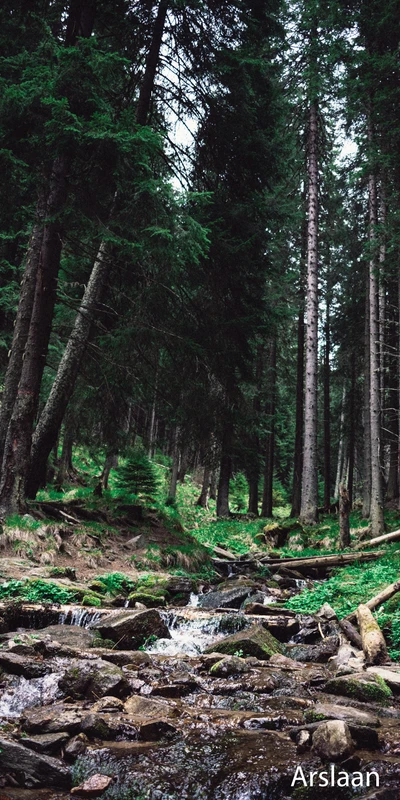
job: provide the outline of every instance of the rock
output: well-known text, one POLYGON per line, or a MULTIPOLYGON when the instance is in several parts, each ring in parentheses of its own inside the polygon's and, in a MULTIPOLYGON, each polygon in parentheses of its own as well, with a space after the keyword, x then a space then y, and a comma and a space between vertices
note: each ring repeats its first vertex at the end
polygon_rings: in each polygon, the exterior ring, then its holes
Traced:
POLYGON ((267 630, 279 641, 284 643, 289 642, 292 637, 298 632, 300 627, 298 619, 294 619, 282 616, 275 616, 277 617, 268 616, 262 620, 263 627, 267 630))
POLYGON ((231 675, 242 674, 250 671, 250 667, 246 664, 246 661, 242 658, 234 656, 227 656, 220 660, 211 667, 210 674, 216 677, 228 677, 231 675))
POLYGON ((392 690, 396 693, 400 692, 400 671, 394 669, 379 667, 367 667, 367 673, 378 676, 385 681, 392 690))
POLYGON ((59 683, 60 690, 65 694, 75 699, 95 699, 108 695, 112 695, 118 697, 128 693, 129 689, 129 685, 121 669, 115 665, 101 659, 97 659, 93 661, 83 661, 76 659, 71 659, 65 672, 59 683))
POLYGON ((81 649, 85 649, 90 647, 94 638, 94 634, 90 631, 82 627, 75 625, 52 625, 40 630, 35 631, 35 638, 42 639, 48 637, 52 640, 56 641, 65 646, 75 647, 81 649))
POLYGON ((324 603, 316 614, 316 616, 324 619, 330 621, 337 620, 337 615, 334 609, 328 603, 324 603))
POLYGON ((199 606, 203 608, 213 609, 222 608, 233 608, 238 609, 246 598, 252 593, 252 586, 243 586, 221 591, 213 591, 201 596, 199 600, 199 606))
POLYGON ((80 733, 69 740, 70 741, 66 744, 64 752, 67 759, 72 760, 85 753, 89 743, 89 739, 84 733, 80 733))
POLYGON ((111 785, 113 782, 113 778, 102 774, 93 775, 83 783, 71 790, 71 794, 73 797, 94 798, 101 796, 111 785))
POLYGON ((210 652, 212 653, 207 653, 202 655, 200 659, 202 665, 206 670, 210 670, 213 665, 221 661, 221 653, 210 652))
POLYGON ((116 697, 112 696, 105 696, 96 702, 92 707, 92 711, 96 713, 99 712, 104 711, 108 712, 121 711, 124 706, 123 701, 116 697))
POLYGON ((102 715, 97 713, 90 713, 83 717, 81 724, 81 732, 91 739, 98 739, 107 740, 115 738, 116 734, 117 734, 116 727, 109 719, 102 715))
POLYGON ((126 548, 128 549, 132 549, 134 550, 139 549, 143 546, 145 546, 146 541, 146 537, 142 534, 140 534, 134 537, 133 537, 126 542, 126 548))
POLYGON ((333 720, 321 723, 313 734, 312 743, 312 750, 324 761, 338 761, 350 755, 354 750, 354 743, 352 739, 348 725, 344 721, 338 720, 333 720))
POLYGON ((69 770, 58 759, 37 753, 13 741, 0 738, 0 763, 3 769, 14 774, 21 785, 27 788, 51 787, 68 789, 71 785, 71 776, 69 770))
POLYGON ((98 630, 103 637, 111 639, 115 642, 120 649, 126 649, 137 650, 139 646, 143 645, 146 640, 152 636, 159 638, 171 638, 168 628, 158 611, 154 609, 149 609, 145 611, 123 611, 108 615, 93 625, 92 628, 98 630))
POLYGON ((64 732, 60 732, 58 733, 52 733, 39 735, 28 737, 23 739, 23 745, 36 752, 51 755, 57 753, 61 748, 69 739, 68 733, 64 732))
POLYGON ((250 628, 227 637, 215 643, 204 652, 211 653, 218 652, 230 655, 240 654, 240 656, 254 656, 261 660, 268 660, 273 654, 282 652, 282 645, 261 625, 254 625, 250 628))
POLYGON ((139 695, 133 695, 124 703, 124 712, 129 718, 133 717, 149 719, 158 718, 164 718, 176 716, 179 712, 178 707, 170 704, 164 701, 147 698, 139 695))
POLYGON ((335 636, 327 637, 316 644, 291 644, 287 645, 287 654, 295 660, 302 662, 325 663, 336 653, 339 645, 339 637, 335 636))
POLYGON ((323 720, 328 720, 332 719, 341 720, 350 725, 364 725, 375 728, 380 727, 380 721, 378 717, 371 713, 347 706, 338 705, 326 703, 319 703, 304 712, 306 721, 323 720))
POLYGON ((125 651, 121 650, 106 650, 102 648, 94 648, 90 651, 104 660, 114 664, 120 667, 131 665, 138 667, 149 665, 152 663, 151 657, 147 652, 141 651, 129 650, 125 651))
POLYGON ((144 741, 158 741, 163 738, 168 737, 168 738, 177 734, 178 732, 177 728, 172 725, 168 722, 164 720, 156 720, 154 721, 140 724, 139 729, 139 740, 144 741))
POLYGON ((129 594, 128 598, 130 606, 138 608, 141 607, 142 609, 164 607, 166 603, 165 597, 161 595, 153 595, 149 593, 142 591, 136 591, 129 594))
POLYGON ((71 734, 78 733, 82 717, 82 711, 69 708, 62 704, 55 704, 49 707, 25 709, 22 726, 23 730, 29 733, 48 733, 67 732, 71 734))
POLYGON ((90 647, 94 638, 94 634, 86 628, 82 628, 78 625, 48 625, 48 627, 34 632, 37 639, 43 639, 48 637, 52 640, 69 647, 77 647, 81 650, 86 650, 86 648, 90 647))
POLYGON ((275 616, 292 618, 296 618, 296 613, 288 609, 281 608, 274 604, 265 605, 258 601, 254 602, 251 597, 245 604, 244 609, 246 614, 250 614, 266 616, 275 616))
POLYGON ((300 753, 304 753, 311 745, 311 735, 309 731, 302 729, 297 735, 296 739, 297 751, 300 753))
POLYGON ((6 652, 0 650, 0 667, 4 672, 24 677, 28 679, 40 677, 49 672, 48 666, 42 661, 37 661, 8 651, 6 652))
POLYGON ((295 670, 304 669, 304 664, 300 662, 296 661, 281 654, 275 654, 270 657, 269 664, 287 670, 295 670))
POLYGON ((385 681, 372 674, 366 673, 356 673, 348 676, 338 676, 328 681, 323 688, 324 692, 348 697, 366 702, 387 702, 392 695, 392 693, 385 681))

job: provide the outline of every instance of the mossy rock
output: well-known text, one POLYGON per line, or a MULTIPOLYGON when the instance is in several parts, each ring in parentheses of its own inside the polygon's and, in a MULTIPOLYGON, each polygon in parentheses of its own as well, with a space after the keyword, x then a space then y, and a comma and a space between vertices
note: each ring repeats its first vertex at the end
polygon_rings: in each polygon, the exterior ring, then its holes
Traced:
POLYGON ((97 593, 98 594, 102 595, 106 593, 107 592, 107 588, 105 584, 101 581, 99 580, 93 580, 88 584, 88 588, 92 591, 97 593))
POLYGON ((325 684, 324 691, 333 694, 359 700, 365 702, 373 702, 386 704, 392 696, 392 691, 383 679, 376 675, 357 674, 333 678, 325 684))
POLYGON ((261 660, 268 660, 273 655, 277 653, 284 654, 284 648, 269 632, 260 625, 254 625, 246 630, 226 637, 210 646, 205 652, 206 654, 217 652, 228 655, 235 655, 239 650, 245 656, 253 656, 261 660))
POLYGON ((141 603, 148 608, 153 608, 162 607, 166 605, 166 601, 164 595, 158 595, 137 591, 131 593, 128 597, 129 602, 131 607, 137 602, 141 603))
POLYGON ((82 606, 87 607, 101 607, 102 603, 101 598, 97 596, 93 595, 86 595, 82 598, 81 602, 82 606))

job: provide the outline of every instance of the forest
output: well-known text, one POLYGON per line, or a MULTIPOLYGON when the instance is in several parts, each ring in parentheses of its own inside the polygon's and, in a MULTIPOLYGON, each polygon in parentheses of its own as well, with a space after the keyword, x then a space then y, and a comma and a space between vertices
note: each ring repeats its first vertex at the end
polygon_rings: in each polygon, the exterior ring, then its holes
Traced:
MULTIPOLYGON (((395 800, 400 771, 400 577, 400 0, 84 0, 2 0, 0 16, 0 797, 9 800, 46 800, 101 796, 106 800, 289 800, 300 796, 289 779, 301 757, 351 765, 350 792, 327 794, 336 800, 360 797, 355 769, 374 765, 395 800), (195 757, 196 709, 204 708, 215 743, 215 769, 206 743, 195 757), (177 766, 169 783, 153 761, 160 745, 177 766), (121 765, 109 741, 146 743, 121 765), (42 721, 40 705, 60 700, 62 726, 42 721), (91 740, 109 743, 103 765, 91 740), (231 764, 220 777, 217 759, 231 764), (185 704, 180 729, 176 703, 185 704), (91 701, 91 722, 81 714, 91 701)), ((317 797, 303 782, 304 800, 317 797)))

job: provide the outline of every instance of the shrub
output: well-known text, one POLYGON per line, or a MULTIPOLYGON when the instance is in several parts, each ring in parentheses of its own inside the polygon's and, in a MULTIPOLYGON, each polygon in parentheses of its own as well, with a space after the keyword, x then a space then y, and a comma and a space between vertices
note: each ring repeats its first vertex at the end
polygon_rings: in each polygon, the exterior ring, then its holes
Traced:
POLYGON ((240 472, 236 474, 230 482, 230 493, 233 509, 239 512, 246 510, 248 495, 248 483, 244 474, 240 472))
POLYGON ((155 469, 149 459, 145 454, 136 454, 127 460, 125 464, 116 471, 116 486, 118 490, 132 494, 144 494, 145 496, 152 497, 157 493, 158 485, 158 481, 155 469))

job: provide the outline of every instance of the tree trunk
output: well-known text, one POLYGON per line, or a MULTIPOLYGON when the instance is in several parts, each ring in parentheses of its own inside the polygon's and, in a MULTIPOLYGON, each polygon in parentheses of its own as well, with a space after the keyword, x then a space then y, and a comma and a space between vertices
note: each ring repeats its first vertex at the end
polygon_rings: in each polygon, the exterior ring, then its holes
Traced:
POLYGON ((292 502, 291 517, 298 517, 301 509, 301 488, 303 457, 303 437, 304 415, 304 348, 305 340, 304 305, 303 290, 299 310, 297 336, 297 365, 296 388, 296 417, 293 479, 292 502))
POLYGON ((175 502, 178 478, 180 457, 179 444, 179 426, 175 426, 172 454, 172 469, 169 489, 167 501, 171 503, 175 502))
MULTIPOLYGON (((31 458, 31 467, 27 487, 28 497, 34 497, 37 491, 39 481, 45 470, 47 461, 73 391, 90 335, 92 323, 95 316, 108 272, 109 260, 107 240, 103 240, 100 245, 88 284, 63 356, 49 397, 41 416, 34 436, 31 458)), ((165 0, 161 0, 154 27, 152 40, 148 53, 136 114, 136 122, 141 125, 146 125, 150 108, 151 98, 162 39, 168 4, 165 0)), ((109 217, 109 223, 112 218, 117 200, 117 193, 115 193, 109 217)))
POLYGON ((36 217, 28 247, 26 262, 20 293, 9 360, 5 377, 0 414, 0 470, 3 457, 7 431, 17 394, 22 369, 23 357, 28 335, 35 293, 36 281, 42 246, 44 229, 44 222, 46 211, 46 193, 43 189, 39 195, 36 211, 36 217))
POLYGON ((109 453, 106 457, 102 473, 100 477, 100 482, 102 490, 108 490, 108 483, 111 469, 118 467, 118 453, 109 453))
POLYGON ((72 474, 73 470, 72 457, 75 429, 74 421, 72 415, 68 415, 65 420, 62 450, 56 478, 56 483, 57 489, 61 490, 65 482, 68 475, 72 474))
MULTIPOLYGON (((369 274, 370 342, 370 417, 371 439, 371 506, 370 513, 372 534, 378 537, 384 530, 383 491, 381 468, 381 435, 379 349, 379 318, 377 266, 375 253, 376 243, 377 208, 376 179, 372 171, 369 178, 369 233, 370 251, 369 274)), ((370 140, 372 135, 370 131, 370 140)))
POLYGON ((364 343, 364 396, 363 419, 363 439, 364 443, 363 452, 364 465, 363 472, 363 499, 362 516, 366 519, 370 517, 371 499, 371 436, 370 413, 370 340, 369 336, 370 328, 369 320, 370 316, 369 291, 369 279, 367 273, 366 296, 364 343))
POLYGON ((273 482, 274 462, 275 440, 275 426, 276 382, 276 368, 277 354, 276 337, 274 337, 270 349, 269 367, 270 377, 269 383, 270 387, 270 398, 267 409, 267 415, 269 419, 269 432, 267 435, 265 453, 265 464, 263 494, 261 515, 264 517, 271 517, 273 512, 273 482))
POLYGON ((350 387, 349 420, 349 467, 348 482, 347 482, 350 508, 351 510, 353 504, 354 482, 355 449, 355 433, 356 429, 355 408, 356 376, 356 365, 354 349, 351 354, 351 380, 350 387))
POLYGON ((233 428, 232 421, 226 421, 223 433, 221 450, 220 473, 218 485, 217 502, 217 517, 227 517, 230 515, 229 502, 229 484, 231 476, 232 462, 231 452, 232 448, 233 432, 233 428))
POLYGON ((339 513, 340 535, 340 549, 344 549, 350 546, 350 528, 349 517, 351 506, 349 496, 345 486, 341 485, 339 489, 339 513))
POLYGON ((385 640, 378 624, 374 618, 367 605, 360 604, 357 610, 357 618, 362 640, 363 649, 367 665, 381 664, 388 660, 388 655, 385 640))
POLYGON ((253 473, 247 475, 247 479, 249 487, 248 513, 258 516, 258 511, 259 495, 258 488, 259 478, 258 474, 253 473))
POLYGON ((215 469, 211 471, 210 480, 210 484, 209 499, 215 501, 216 501, 217 497, 217 482, 216 471, 215 469))
POLYGON ((330 299, 327 295, 326 306, 325 343, 324 383, 324 511, 329 514, 330 506, 331 484, 331 435, 330 412, 330 299))
POLYGON ((206 464, 204 468, 202 487, 201 492, 196 504, 197 505, 204 508, 208 508, 208 492, 210 484, 210 473, 211 475, 210 469, 206 464))
POLYGON ((339 437, 338 454, 336 475, 335 486, 335 498, 338 498, 339 494, 339 486, 340 486, 343 469, 344 437, 345 404, 346 394, 346 390, 345 383, 343 383, 343 388, 341 406, 340 424, 339 431, 339 437))
POLYGON ((315 524, 318 520, 318 476, 317 453, 317 402, 318 380, 318 140, 318 123, 317 104, 315 100, 311 105, 308 140, 308 217, 307 240, 307 310, 305 403, 304 448, 302 479, 302 494, 300 518, 302 524, 308 525, 315 524))

